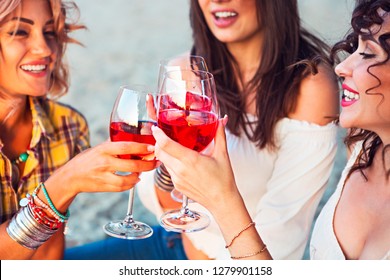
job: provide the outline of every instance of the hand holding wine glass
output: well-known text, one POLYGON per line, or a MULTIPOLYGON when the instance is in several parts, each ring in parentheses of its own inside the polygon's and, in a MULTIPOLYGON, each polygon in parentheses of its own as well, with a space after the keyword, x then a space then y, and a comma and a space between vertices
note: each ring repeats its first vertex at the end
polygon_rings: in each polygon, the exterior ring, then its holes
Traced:
MULTIPOLYGON (((157 106, 157 112, 158 126, 164 131, 167 136, 186 147, 199 152, 205 149, 211 142, 214 138, 218 122, 218 110, 214 80, 213 76, 210 72, 195 70, 178 70, 166 72, 159 92, 157 106)), ((205 228, 209 225, 210 221, 209 217, 203 213, 192 211, 188 208, 188 198, 183 194, 183 201, 181 209, 168 212, 163 215, 160 220, 161 225, 168 230, 180 232, 191 232, 201 230, 205 228)))
MULTIPOLYGON (((158 84, 158 92, 162 85, 165 73, 169 71, 180 70, 196 70, 207 71, 208 69, 205 60, 202 56, 192 55, 180 55, 177 56, 161 60, 159 65, 158 84)), ((170 193, 171 197, 174 201, 181 202, 183 201, 181 193, 174 188, 170 193)), ((189 197, 188 202, 193 202, 189 197)), ((164 169, 163 165, 158 168, 164 169)), ((169 177, 164 180, 170 180, 169 177)), ((166 169, 163 173, 167 173, 166 169)))
MULTIPOLYGON (((154 145, 155 140, 152 134, 151 128, 155 123, 156 113, 154 106, 153 95, 143 86, 122 86, 117 97, 111 114, 110 125, 110 135, 111 141, 130 141, 154 145)), ((149 225, 133 220, 133 213, 134 187, 129 192, 129 198, 127 214, 124 220, 112 221, 104 226, 104 230, 107 234, 117 238, 130 239, 139 239, 146 238, 152 235, 153 231, 149 225)), ((151 152, 146 154, 117 155, 121 158, 136 160, 155 160, 154 153, 151 152)), ((115 173, 119 176, 125 176, 130 173, 119 170, 115 173)))

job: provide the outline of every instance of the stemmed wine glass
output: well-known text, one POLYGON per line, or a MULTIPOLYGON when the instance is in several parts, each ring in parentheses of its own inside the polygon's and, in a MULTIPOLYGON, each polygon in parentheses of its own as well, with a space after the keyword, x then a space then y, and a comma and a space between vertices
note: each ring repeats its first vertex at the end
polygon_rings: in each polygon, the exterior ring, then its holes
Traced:
MULTIPOLYGON (((208 71, 207 65, 205 60, 202 56, 192 55, 181 55, 161 60, 159 65, 158 82, 158 91, 159 91, 163 81, 164 75, 167 71, 180 70, 197 70, 208 71)), ((182 202, 182 194, 174 188, 171 192, 172 199, 178 202, 182 202)), ((188 199, 189 202, 194 202, 190 199, 188 199)))
POLYGON ((158 81, 157 91, 159 91, 163 81, 164 75, 166 72, 176 70, 195 70, 208 71, 207 65, 204 58, 202 56, 192 55, 181 55, 173 57, 160 60, 159 66, 158 81))
MULTIPOLYGON (((121 86, 112 111, 110 121, 110 135, 111 141, 132 141, 154 145, 155 141, 150 128, 157 123, 153 118, 155 114, 153 95, 144 85, 134 85, 132 86, 121 86)), ((144 223, 133 220, 133 206, 135 186, 129 192, 129 196, 128 207, 126 216, 123 220, 111 221, 102 227, 106 234, 114 237, 126 239, 141 239, 146 238, 152 235, 153 231, 151 227, 144 223)), ((146 155, 118 155, 118 157, 126 159, 149 160, 155 160, 154 153, 146 155)), ((117 176, 125 176, 130 174, 130 172, 116 171, 117 176)))
MULTIPOLYGON (((214 79, 212 74, 206 71, 194 70, 174 70, 165 73, 158 97, 157 106, 157 118, 158 126, 172 139, 189 148, 199 152, 206 148, 212 141, 216 132, 218 120, 218 109, 214 79)), ((188 198, 183 194, 182 208, 164 213, 160 220, 160 224, 166 229, 170 231, 181 232, 192 232, 201 230, 209 226, 210 220, 206 214, 200 212, 196 212, 188 208, 188 198)))

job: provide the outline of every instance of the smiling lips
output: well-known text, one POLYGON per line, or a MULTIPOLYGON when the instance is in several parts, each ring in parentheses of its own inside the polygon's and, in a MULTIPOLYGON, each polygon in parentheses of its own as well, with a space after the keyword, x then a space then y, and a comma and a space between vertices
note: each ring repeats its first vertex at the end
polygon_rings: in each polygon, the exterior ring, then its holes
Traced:
POLYGON ((217 27, 221 28, 225 28, 231 26, 237 19, 238 13, 235 12, 230 10, 219 10, 217 11, 213 11, 212 13, 214 17, 214 23, 217 27))
POLYGON ((348 85, 342 84, 343 92, 341 104, 342 107, 346 107, 350 106, 359 100, 360 96, 358 92, 354 90, 347 86, 348 85))
POLYGON ((35 63, 25 64, 20 66, 21 69, 28 74, 32 75, 36 77, 41 77, 46 75, 47 73, 48 65, 45 63, 44 63, 38 62, 40 63, 35 63))

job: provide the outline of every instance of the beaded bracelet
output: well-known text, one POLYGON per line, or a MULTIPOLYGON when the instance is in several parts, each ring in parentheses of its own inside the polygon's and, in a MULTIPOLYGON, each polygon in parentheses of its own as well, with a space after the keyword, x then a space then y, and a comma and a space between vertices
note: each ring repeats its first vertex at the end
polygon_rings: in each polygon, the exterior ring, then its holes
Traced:
POLYGON ((225 248, 229 248, 233 243, 235 239, 241 235, 241 234, 252 226, 255 226, 255 222, 251 222, 243 228, 240 232, 233 237, 229 244, 226 245, 225 248))
MULTIPOLYGON (((38 188, 37 193, 39 189, 42 188, 44 195, 51 209, 52 210, 53 210, 55 214, 59 216, 59 217, 65 221, 69 219, 70 213, 68 208, 65 215, 64 215, 59 212, 56 208, 51 200, 43 182, 42 182, 38 185, 37 190, 38 188)), ((35 190, 34 191, 35 193, 35 190)))
POLYGON ((62 222, 57 219, 51 219, 47 216, 46 212, 44 212, 42 207, 37 206, 32 199, 31 199, 28 206, 29 206, 31 210, 36 221, 41 224, 44 224, 50 227, 50 229, 55 230, 59 228, 62 224, 62 222))
POLYGON ((32 196, 34 203, 38 204, 38 205, 46 210, 56 219, 60 222, 63 223, 66 221, 60 217, 45 203, 35 194, 32 195, 32 196))

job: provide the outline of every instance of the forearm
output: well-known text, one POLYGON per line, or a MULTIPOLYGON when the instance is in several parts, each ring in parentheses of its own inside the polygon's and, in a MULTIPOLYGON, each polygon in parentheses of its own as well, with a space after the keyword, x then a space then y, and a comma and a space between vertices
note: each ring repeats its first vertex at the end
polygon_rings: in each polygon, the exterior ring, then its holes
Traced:
POLYGON ((230 254, 233 259, 260 259, 264 260, 272 258, 260 236, 253 222, 239 193, 235 195, 231 196, 225 200, 223 207, 219 207, 212 210, 212 213, 220 228, 230 254), (230 210, 234 208, 234 212, 230 210))
POLYGON ((158 187, 155 184, 155 189, 158 200, 161 206, 164 210, 165 211, 173 209, 177 209, 180 208, 181 205, 182 204, 173 200, 169 191, 162 190, 158 187))
POLYGON ((0 225, 0 237, 1 241, 0 246, 0 259, 2 260, 11 259, 16 260, 29 259, 34 255, 35 251, 33 250, 28 249, 22 246, 13 240, 8 234, 6 230, 7 227, 10 221, 7 221, 0 225))
POLYGON ((43 259, 52 260, 58 260, 63 259, 63 257, 65 246, 65 238, 63 232, 63 228, 60 228, 58 232, 55 234, 39 248, 36 251, 32 258, 32 259, 39 260, 45 260, 43 259))
POLYGON ((24 247, 12 239, 8 234, 6 230, 9 223, 9 220, 0 225, 0 237, 1 241, 0 246, 0 259, 5 260, 7 259, 12 260, 42 259, 61 259, 63 254, 64 244, 64 238, 63 234, 61 230, 54 235, 48 240, 40 247, 35 250, 29 249, 24 247))

